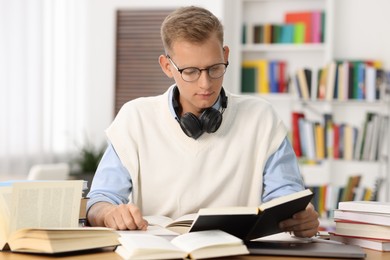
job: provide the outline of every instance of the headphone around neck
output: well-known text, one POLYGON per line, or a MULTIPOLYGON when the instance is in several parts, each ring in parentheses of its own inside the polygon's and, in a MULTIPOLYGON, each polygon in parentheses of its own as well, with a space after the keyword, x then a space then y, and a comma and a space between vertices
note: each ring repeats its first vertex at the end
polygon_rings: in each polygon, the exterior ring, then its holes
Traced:
POLYGON ((227 101, 228 99, 223 88, 222 88, 220 93, 222 110, 220 111, 212 107, 208 108, 202 112, 198 119, 198 117, 192 113, 188 112, 180 117, 180 105, 178 101, 179 99, 179 91, 176 85, 173 90, 172 100, 172 104, 176 115, 176 119, 181 127, 184 133, 188 136, 196 140, 198 138, 205 132, 209 133, 213 133, 217 131, 220 126, 222 122, 222 115, 224 111, 227 106, 227 101))

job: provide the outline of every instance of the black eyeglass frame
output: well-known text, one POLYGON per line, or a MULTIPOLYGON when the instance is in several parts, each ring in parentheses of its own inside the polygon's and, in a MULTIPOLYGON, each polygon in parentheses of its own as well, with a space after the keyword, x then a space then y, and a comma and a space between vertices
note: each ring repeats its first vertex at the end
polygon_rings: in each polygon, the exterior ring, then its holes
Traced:
POLYGON ((186 67, 181 69, 176 65, 168 53, 166 56, 167 58, 172 64, 175 68, 180 74, 182 79, 187 82, 193 82, 199 79, 201 75, 202 71, 207 71, 207 75, 212 79, 217 79, 222 77, 226 72, 227 66, 228 68, 229 63, 228 61, 225 63, 217 63, 210 66, 206 68, 201 69, 196 67, 186 67), (183 71, 187 69, 193 69, 199 71, 198 76, 196 79, 190 81, 183 78, 183 71), (225 67, 224 72, 218 77, 212 77, 210 74, 210 69, 214 67, 214 66, 218 66, 220 65, 224 65, 225 67))

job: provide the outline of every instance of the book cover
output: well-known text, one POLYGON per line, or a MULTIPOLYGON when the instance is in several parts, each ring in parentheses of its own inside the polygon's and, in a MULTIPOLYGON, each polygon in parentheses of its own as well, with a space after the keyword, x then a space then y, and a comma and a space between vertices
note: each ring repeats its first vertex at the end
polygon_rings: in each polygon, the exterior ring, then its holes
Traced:
POLYGON ((322 41, 322 26, 321 11, 312 11, 312 41, 310 42, 317 43, 321 43, 322 41))
POLYGON ((256 79, 257 83, 256 91, 254 92, 261 93, 268 93, 270 92, 269 87, 269 80, 268 65, 268 61, 263 59, 258 59, 260 60, 247 60, 243 62, 242 66, 245 67, 253 67, 257 68, 257 75, 256 79))
POLYGON ((198 212, 198 216, 195 220, 189 232, 217 229, 222 230, 244 240, 249 240, 277 233, 282 232, 279 227, 280 221, 290 218, 296 213, 304 210, 312 198, 313 194, 309 189, 283 196, 262 204, 258 207, 239 207, 217 208, 210 208, 202 209, 198 212))
POLYGON ((302 29, 303 35, 303 42, 305 43, 309 43, 313 42, 312 29, 313 20, 312 15, 313 17, 312 12, 308 12, 304 11, 305 12, 289 12, 285 13, 285 23, 291 24, 295 24, 300 23, 303 25, 303 31, 302 29))
POLYGON ((344 210, 353 211, 364 212, 379 213, 390 214, 390 203, 388 202, 368 201, 346 201, 344 202, 340 202, 338 206, 339 211, 340 210, 344 210))
POLYGON ((390 214, 382 213, 363 212, 355 211, 342 210, 336 209, 334 212, 334 218, 337 222, 337 220, 351 221, 364 223, 371 224, 382 225, 386 225, 386 226, 390 225, 390 214))
POLYGON ((367 238, 378 239, 390 240, 390 226, 378 225, 369 224, 357 222, 347 221, 336 221, 336 226, 335 233, 346 236, 354 236, 367 238))
POLYGON ((299 120, 300 118, 304 118, 305 117, 303 113, 299 112, 292 112, 292 144, 295 154, 297 157, 301 157, 303 155, 302 151, 301 142, 300 131, 301 133, 302 129, 300 129, 299 120))
POLYGON ((390 250, 390 240, 373 239, 351 236, 345 236, 338 234, 334 233, 330 233, 330 240, 335 241, 337 241, 346 244, 352 245, 356 245, 360 247, 371 249, 384 252, 389 252, 390 250))
MULTIPOLYGON (((302 68, 297 70, 297 74, 296 76, 298 80, 301 96, 301 97, 303 100, 307 100, 310 98, 309 83, 308 79, 309 80, 306 76, 305 69, 302 68)), ((311 80, 311 77, 310 78, 311 80)))
POLYGON ((240 69, 242 70, 241 77, 241 91, 244 93, 253 93, 257 92, 256 84, 257 80, 257 68, 255 67, 244 67, 244 66, 240 69))
POLYGON ((268 62, 269 66, 269 87, 270 93, 278 93, 278 61, 272 60, 268 62))
POLYGON ((280 93, 284 93, 288 92, 288 90, 287 85, 288 85, 286 77, 286 62, 284 61, 279 61, 278 64, 278 74, 277 72, 278 78, 278 92, 280 93))
POLYGON ((317 122, 314 126, 315 145, 316 151, 316 158, 319 159, 324 159, 325 157, 325 139, 324 126, 317 122))

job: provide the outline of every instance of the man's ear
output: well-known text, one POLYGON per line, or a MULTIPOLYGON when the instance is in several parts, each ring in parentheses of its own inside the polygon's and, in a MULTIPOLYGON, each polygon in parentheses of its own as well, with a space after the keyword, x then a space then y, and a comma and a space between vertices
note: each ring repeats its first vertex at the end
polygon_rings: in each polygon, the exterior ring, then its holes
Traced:
POLYGON ((228 46, 224 46, 223 49, 224 60, 225 64, 229 59, 228 60, 229 56, 229 51, 230 51, 228 46))
POLYGON ((159 63, 162 70, 169 78, 173 78, 173 73, 172 75, 171 68, 172 68, 170 63, 166 55, 160 55, 159 58, 159 63))

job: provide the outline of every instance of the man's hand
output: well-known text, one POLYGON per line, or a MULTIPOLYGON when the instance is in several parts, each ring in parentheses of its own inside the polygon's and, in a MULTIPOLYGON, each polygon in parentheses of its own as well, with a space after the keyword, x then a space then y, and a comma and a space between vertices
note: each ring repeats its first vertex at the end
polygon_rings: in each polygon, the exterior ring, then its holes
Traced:
POLYGON ((297 213, 293 215, 293 217, 284 221, 280 222, 280 228, 287 232, 293 232, 295 236, 302 237, 310 237, 314 236, 318 232, 319 222, 318 218, 318 214, 315 210, 313 205, 310 202, 305 210, 297 213))
POLYGON ((148 223, 142 216, 141 212, 139 208, 133 204, 127 204, 115 205, 104 202, 100 202, 92 206, 88 213, 88 219, 89 223, 93 226, 103 226, 111 228, 118 230, 147 230, 148 223))

